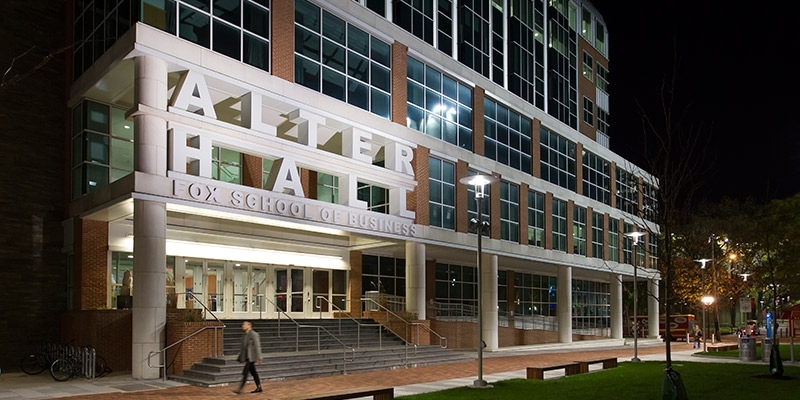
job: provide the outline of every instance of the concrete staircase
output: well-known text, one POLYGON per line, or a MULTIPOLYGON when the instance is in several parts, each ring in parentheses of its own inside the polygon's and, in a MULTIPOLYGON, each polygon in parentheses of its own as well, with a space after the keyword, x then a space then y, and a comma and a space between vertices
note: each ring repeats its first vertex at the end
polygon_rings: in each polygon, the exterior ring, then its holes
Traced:
MULTIPOLYGON (((256 366, 262 380, 274 380, 297 379, 376 370, 394 369, 473 360, 475 354, 444 349, 437 345, 423 346, 406 346, 404 342, 372 320, 326 319, 296 320, 301 324, 299 329, 291 320, 253 320, 253 329, 260 334, 263 357, 262 364, 256 366)), ((183 375, 169 376, 174 380, 202 386, 218 386, 238 382, 241 378, 243 364, 236 361, 242 335, 241 320, 226 320, 223 332, 223 357, 206 357, 202 362, 194 364, 191 369, 183 371, 183 375)))

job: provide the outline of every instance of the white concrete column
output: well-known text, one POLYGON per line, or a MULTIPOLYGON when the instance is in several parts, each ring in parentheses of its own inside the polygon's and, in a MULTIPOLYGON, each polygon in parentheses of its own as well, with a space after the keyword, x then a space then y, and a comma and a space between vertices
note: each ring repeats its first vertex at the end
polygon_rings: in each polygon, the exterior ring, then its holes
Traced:
POLYGON ((610 274, 610 315, 611 319, 610 323, 611 331, 611 338, 616 339, 622 339, 624 335, 623 320, 623 294, 622 275, 618 274, 610 274))
MULTIPOLYGON (((159 369, 148 367, 148 359, 150 351, 160 351, 164 346, 164 332, 166 321, 166 203, 134 199, 134 247, 132 327, 132 376, 136 379, 153 379, 159 377, 159 369)), ((139 56, 134 59, 134 102, 142 106, 134 116, 135 127, 134 136, 134 170, 142 173, 165 176, 167 171, 167 124, 164 119, 147 113, 147 107, 166 111, 168 102, 166 62, 154 56, 139 56)), ((163 361, 156 355, 150 361, 156 366, 163 361)))
POLYGON ((560 343, 572 343, 572 267, 562 265, 558 267, 557 286, 557 307, 558 335, 560 343))
POLYGON ((410 241, 407 241, 405 247, 406 269, 405 267, 406 283, 406 311, 417 314, 418 318, 422 320, 426 319, 426 305, 425 301, 426 285, 426 276, 425 272, 426 260, 426 248, 424 244, 410 241))
MULTIPOLYGON (((165 203, 134 199, 134 256, 133 279, 132 336, 132 377, 136 379, 155 379, 159 377, 159 369, 148 367, 148 356, 151 351, 160 351, 164 346, 164 331, 166 323, 166 207, 165 203)), ((156 354, 150 361, 154 366, 162 362, 156 354)))
POLYGON ((648 337, 655 338, 659 337, 659 323, 660 319, 659 304, 659 281, 652 279, 648 281, 648 337))
MULTIPOLYGON (((134 167, 136 171, 157 175, 166 176, 167 166, 167 124, 164 119, 147 113, 143 110, 134 115, 134 158, 134 167)), ((167 70, 166 62, 154 56, 137 56, 134 61, 135 80, 134 85, 134 102, 141 105, 160 110, 167 110, 168 101, 167 70)))
POLYGON ((497 350, 499 346, 498 331, 498 311, 497 313, 498 281, 497 277, 498 271, 498 256, 482 253, 482 260, 481 283, 482 308, 481 312, 482 322, 482 333, 483 339, 486 344, 485 350, 489 351, 493 351, 497 350))

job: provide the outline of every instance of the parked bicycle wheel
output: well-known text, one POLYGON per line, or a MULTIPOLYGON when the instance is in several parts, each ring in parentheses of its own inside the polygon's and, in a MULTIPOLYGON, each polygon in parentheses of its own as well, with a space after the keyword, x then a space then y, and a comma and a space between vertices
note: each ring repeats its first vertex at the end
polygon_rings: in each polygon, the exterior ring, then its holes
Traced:
POLYGON ((34 353, 36 354, 31 354, 22 358, 20 364, 22 371, 29 375, 35 375, 39 374, 45 370, 48 366, 45 360, 45 356, 39 353, 34 353))
POLYGON ((75 361, 71 359, 60 358, 55 360, 50 367, 50 372, 52 377, 57 381, 66 381, 70 379, 74 376, 75 370, 75 361))
POLYGON ((103 376, 113 371, 109 368, 106 361, 102 356, 96 355, 95 366, 95 377, 98 378, 103 376))

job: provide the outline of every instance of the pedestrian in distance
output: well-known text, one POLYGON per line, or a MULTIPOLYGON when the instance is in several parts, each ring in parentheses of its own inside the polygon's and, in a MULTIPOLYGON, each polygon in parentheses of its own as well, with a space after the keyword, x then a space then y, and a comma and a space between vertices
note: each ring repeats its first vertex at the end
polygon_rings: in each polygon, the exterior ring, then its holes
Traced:
POLYGON ((695 324, 694 331, 694 339, 693 348, 700 348, 700 341, 702 340, 703 334, 702 330, 696 325, 695 324))
POLYGON ((252 375, 256 388, 250 393, 258 393, 263 391, 260 383, 260 379, 255 366, 262 363, 262 355, 261 351, 260 338, 257 332, 252 329, 252 324, 249 320, 242 323, 242 329, 244 333, 239 354, 237 360, 241 362, 245 363, 242 373, 242 380, 238 388, 233 391, 237 394, 241 393, 246 382, 249 374, 252 375))

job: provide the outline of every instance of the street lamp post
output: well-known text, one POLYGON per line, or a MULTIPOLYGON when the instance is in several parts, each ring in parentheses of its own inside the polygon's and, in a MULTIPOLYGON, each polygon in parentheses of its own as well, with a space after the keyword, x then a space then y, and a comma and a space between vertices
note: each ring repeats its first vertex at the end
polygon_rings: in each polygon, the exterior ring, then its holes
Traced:
POLYGON ((707 262, 711 261, 711 259, 699 259, 694 261, 701 263, 701 282, 703 293, 702 301, 703 303, 703 331, 704 335, 703 340, 703 352, 707 352, 706 340, 708 336, 707 311, 707 306, 714 302, 712 297, 706 295, 705 288, 705 271, 707 262), (710 303, 706 301, 710 299, 710 303))
POLYGON ((634 303, 633 307, 634 321, 634 357, 630 360, 633 362, 638 362, 642 361, 638 357, 638 338, 639 334, 638 319, 638 309, 637 272, 636 257, 637 253, 636 248, 640 238, 646 234, 643 232, 630 232, 623 235, 632 238, 632 249, 633 253, 632 255, 634 278, 633 285, 634 303))
POLYGON ((477 350, 478 354, 478 377, 473 383, 473 387, 485 387, 489 384, 483 378, 483 349, 484 345, 483 336, 483 321, 482 314, 483 310, 482 293, 482 238, 484 230, 489 227, 489 221, 483 221, 482 212, 482 200, 486 195, 486 186, 499 181, 496 177, 488 175, 482 175, 478 174, 461 178, 458 182, 470 186, 474 186, 475 193, 477 217, 470 220, 469 226, 470 230, 474 228, 477 234, 477 258, 476 262, 477 272, 477 292, 478 310, 477 314, 478 334, 477 350))

